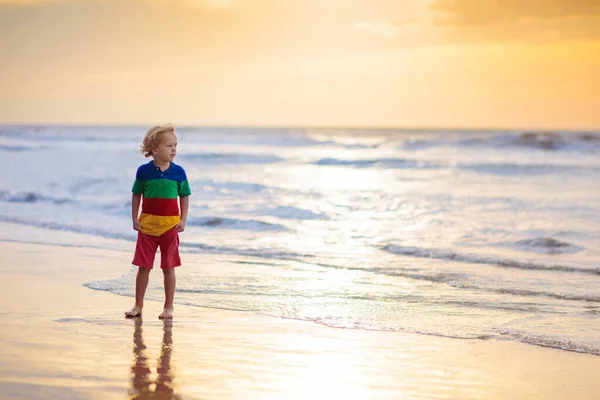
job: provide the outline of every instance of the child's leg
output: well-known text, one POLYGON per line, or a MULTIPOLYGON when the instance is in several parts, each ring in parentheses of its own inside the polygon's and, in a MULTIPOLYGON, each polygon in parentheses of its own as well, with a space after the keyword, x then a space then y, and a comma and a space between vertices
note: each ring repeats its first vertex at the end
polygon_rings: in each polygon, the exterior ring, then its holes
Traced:
POLYGON ((161 268, 163 271, 164 277, 165 299, 164 310, 159 316, 160 319, 169 319, 173 318, 173 303, 176 285, 175 267, 181 266, 181 261, 178 250, 179 246, 179 238, 178 233, 174 230, 170 230, 161 236, 160 240, 161 262, 161 268))
POLYGON ((138 231, 138 236, 134 258, 131 264, 138 266, 138 270, 136 278, 135 301, 135 306, 130 310, 125 312, 126 317, 135 317, 140 315, 144 304, 144 297, 148 284, 150 272, 153 266, 155 256, 158 245, 158 239, 142 233, 138 231))
POLYGON ((171 268, 167 269, 163 269, 164 280, 165 296, 164 310, 159 316, 160 319, 169 319, 173 318, 173 304, 174 296, 176 285, 176 279, 175 268, 171 268))
POLYGON ((138 272, 136 278, 136 282, 135 297, 136 295, 135 305, 132 309, 124 313, 128 317, 135 317, 140 315, 144 305, 144 299, 149 280, 149 276, 151 269, 139 267, 138 272))
POLYGON ((144 302, 145 293, 148 285, 149 280, 149 276, 151 269, 139 267, 136 279, 136 307, 143 308, 144 302))

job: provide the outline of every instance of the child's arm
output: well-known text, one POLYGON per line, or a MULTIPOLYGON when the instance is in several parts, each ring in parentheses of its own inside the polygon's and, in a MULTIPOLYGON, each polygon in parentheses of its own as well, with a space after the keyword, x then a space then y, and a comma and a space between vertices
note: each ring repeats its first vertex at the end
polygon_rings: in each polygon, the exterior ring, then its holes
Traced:
POLYGON ((182 232, 184 231, 187 218, 188 211, 189 205, 189 196, 182 196, 184 197, 180 197, 181 213, 181 218, 179 223, 176 227, 176 228, 178 232, 182 232))
POLYGON ((141 225, 138 218, 139 213, 139 209, 141 201, 141 195, 139 194, 132 194, 132 217, 133 229, 138 231, 141 229, 141 225))

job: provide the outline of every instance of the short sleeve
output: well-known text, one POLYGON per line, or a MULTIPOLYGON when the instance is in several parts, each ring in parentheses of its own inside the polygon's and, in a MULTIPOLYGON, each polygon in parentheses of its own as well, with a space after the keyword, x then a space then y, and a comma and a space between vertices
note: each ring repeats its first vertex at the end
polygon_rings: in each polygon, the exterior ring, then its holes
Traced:
POLYGON ((137 169, 136 178, 134 182, 131 190, 133 194, 140 195, 144 192, 144 181, 141 172, 141 167, 137 169))
POLYGON ((191 195, 191 189, 185 172, 182 168, 181 173, 181 181, 178 186, 178 195, 181 197, 185 197, 191 195))

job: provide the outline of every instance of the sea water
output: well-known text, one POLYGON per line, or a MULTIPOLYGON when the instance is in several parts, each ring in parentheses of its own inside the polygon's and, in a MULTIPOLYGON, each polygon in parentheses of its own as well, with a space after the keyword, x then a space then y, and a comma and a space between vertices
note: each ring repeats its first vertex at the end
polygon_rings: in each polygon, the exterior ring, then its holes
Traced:
MULTIPOLYGON (((249 312, 316 322, 330 327, 408 332, 463 338, 511 340, 600 356, 600 132, 549 132, 363 129, 179 127, 178 164, 185 168, 193 193, 181 248, 183 261, 220 260, 217 267, 179 269, 176 303, 249 312)), ((5 165, 0 181, 0 221, 46 229, 48 235, 17 240, 60 245, 62 232, 77 233, 79 239, 70 245, 109 246, 133 253, 136 235, 131 223, 131 188, 137 167, 148 161, 137 151, 147 127, 125 126, 4 126, 0 128, 0 155, 5 165)), ((89 288, 127 296, 134 295, 135 267, 123 265, 123 275, 82 283, 89 288)), ((163 295, 161 280, 152 280, 147 297, 161 300, 163 295)))

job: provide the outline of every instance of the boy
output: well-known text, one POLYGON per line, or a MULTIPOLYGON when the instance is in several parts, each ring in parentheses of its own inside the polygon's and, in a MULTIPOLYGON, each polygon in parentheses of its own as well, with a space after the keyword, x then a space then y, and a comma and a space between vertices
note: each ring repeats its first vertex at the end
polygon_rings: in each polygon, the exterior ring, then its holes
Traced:
POLYGON ((181 265, 179 253, 179 233, 184 231, 188 212, 190 189, 184 169, 172 162, 176 155, 177 137, 173 124, 154 126, 146 134, 140 149, 143 155, 154 158, 150 162, 139 167, 132 189, 132 217, 133 227, 138 233, 135 253, 132 264, 138 267, 135 294, 135 306, 130 310, 125 312, 126 317, 131 318, 141 316, 149 275, 153 265, 157 248, 160 247, 161 259, 161 267, 164 277, 165 300, 163 312, 159 315, 159 319, 173 319, 173 303, 176 281, 174 268, 181 265), (142 194, 143 195, 142 213, 138 216, 142 194), (178 196, 181 204, 181 214, 179 213, 178 196))

